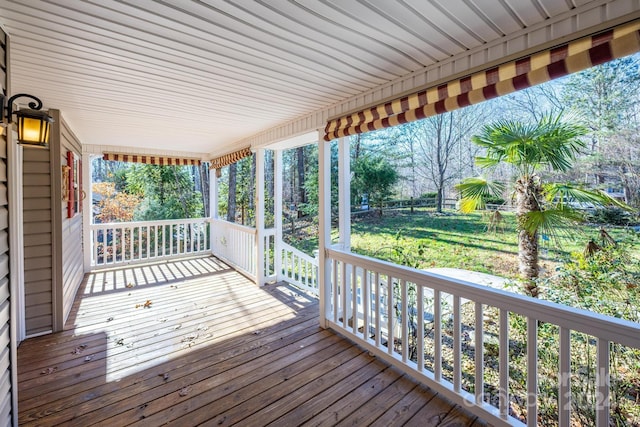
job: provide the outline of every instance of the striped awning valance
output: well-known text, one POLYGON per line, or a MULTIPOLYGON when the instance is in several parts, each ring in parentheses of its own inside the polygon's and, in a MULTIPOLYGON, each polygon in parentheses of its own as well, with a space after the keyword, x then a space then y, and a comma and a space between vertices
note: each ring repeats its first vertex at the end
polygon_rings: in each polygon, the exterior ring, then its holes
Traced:
POLYGON ((223 167, 236 162, 252 154, 250 147, 247 147, 240 150, 230 153, 221 156, 213 159, 210 162, 210 169, 219 169, 223 167))
POLYGON ((421 119, 467 106, 546 82, 614 59, 623 57, 640 51, 640 19, 603 32, 583 38, 477 73, 338 118, 329 121, 326 126, 324 139, 328 141, 345 136, 372 131, 421 119))
POLYGON ((104 153, 103 160, 138 163, 155 165, 166 166, 178 166, 193 165, 200 166, 202 160, 190 158, 181 158, 161 156, 147 155, 124 154, 118 153, 104 153))

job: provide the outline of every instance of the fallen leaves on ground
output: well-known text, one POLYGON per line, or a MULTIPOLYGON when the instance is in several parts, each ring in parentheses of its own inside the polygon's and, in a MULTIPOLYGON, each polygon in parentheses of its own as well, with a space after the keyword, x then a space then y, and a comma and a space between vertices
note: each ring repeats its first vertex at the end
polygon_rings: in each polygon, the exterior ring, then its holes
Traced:
POLYGON ((152 304, 152 302, 151 300, 147 300, 144 304, 136 304, 135 308, 141 308, 139 307, 146 308, 151 308, 152 304))
POLYGON ((127 283, 126 286, 128 288, 133 288, 134 286, 135 285, 131 283, 127 283))
POLYGON ((82 344, 74 349, 71 353, 77 355, 82 353, 83 351, 87 346, 86 344, 82 344))
POLYGON ((179 395, 182 396, 186 396, 191 392, 192 388, 192 386, 186 386, 179 391, 179 395))
POLYGON ((56 371, 57 371, 57 367, 49 367, 45 369, 39 374, 43 375, 47 375, 51 374, 56 371))

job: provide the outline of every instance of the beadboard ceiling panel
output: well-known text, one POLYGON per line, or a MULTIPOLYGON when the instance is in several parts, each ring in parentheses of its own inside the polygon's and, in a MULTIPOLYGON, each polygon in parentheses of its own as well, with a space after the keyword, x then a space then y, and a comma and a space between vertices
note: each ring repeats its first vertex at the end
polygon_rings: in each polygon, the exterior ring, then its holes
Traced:
POLYGON ((373 90, 460 55, 585 5, 584 0, 169 0, 0 0, 0 22, 11 36, 12 93, 27 92, 40 97, 47 108, 58 108, 83 144, 204 153, 227 152, 234 143, 373 90))

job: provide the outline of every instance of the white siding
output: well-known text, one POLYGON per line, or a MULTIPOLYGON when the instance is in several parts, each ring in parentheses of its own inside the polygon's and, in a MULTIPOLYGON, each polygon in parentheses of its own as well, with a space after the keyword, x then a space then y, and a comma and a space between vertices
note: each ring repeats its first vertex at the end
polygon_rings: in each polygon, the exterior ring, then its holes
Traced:
MULTIPOLYGON (((9 255, 7 235, 9 231, 8 220, 7 179, 7 139, 5 130, 0 137, 0 426, 11 426, 13 419, 13 393, 11 365, 13 353, 11 346, 11 309, 9 275, 9 255)), ((0 27, 0 90, 2 94, 6 94, 8 85, 8 71, 7 67, 8 61, 7 36, 0 27)))

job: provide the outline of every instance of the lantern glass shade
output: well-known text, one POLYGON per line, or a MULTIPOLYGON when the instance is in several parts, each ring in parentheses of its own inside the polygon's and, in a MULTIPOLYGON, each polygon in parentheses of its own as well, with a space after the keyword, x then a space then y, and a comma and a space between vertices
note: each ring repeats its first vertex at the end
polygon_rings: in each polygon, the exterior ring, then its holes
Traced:
POLYGON ((16 112, 18 129, 18 142, 24 145, 42 147, 47 147, 49 142, 50 130, 53 119, 46 112, 35 110, 24 109, 16 112))

